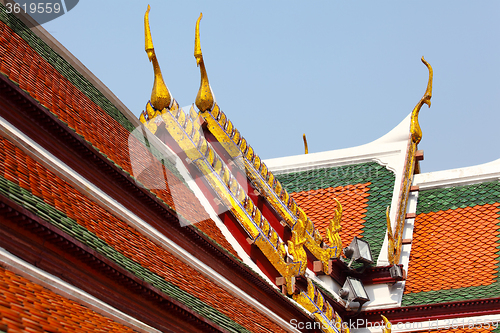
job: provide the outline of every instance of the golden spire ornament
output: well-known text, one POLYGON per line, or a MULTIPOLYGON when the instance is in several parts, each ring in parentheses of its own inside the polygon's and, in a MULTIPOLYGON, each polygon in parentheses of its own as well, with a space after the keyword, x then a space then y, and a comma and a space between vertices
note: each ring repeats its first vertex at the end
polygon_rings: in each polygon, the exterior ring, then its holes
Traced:
POLYGON ((153 89, 151 95, 151 103, 154 108, 159 111, 170 107, 172 100, 171 95, 163 79, 160 67, 155 53, 149 25, 149 15, 150 7, 148 4, 148 8, 146 12, 144 17, 145 33, 145 50, 148 56, 149 61, 153 63, 154 75, 154 80, 153 89))
POLYGON ((421 108, 423 104, 427 104, 430 109, 430 105, 431 107, 432 88, 433 72, 432 68, 428 62, 422 56, 421 60, 427 67, 429 71, 429 76, 428 83, 426 91, 424 95, 412 111, 410 131, 412 136, 412 141, 417 145, 421 140, 422 136, 422 132, 418 122, 418 115, 421 108))
POLYGON ((196 98, 195 103, 200 112, 211 110, 214 104, 214 99, 209 83, 207 73, 205 67, 200 44, 200 33, 199 28, 200 22, 202 18, 202 14, 201 12, 196 24, 195 35, 195 44, 194 57, 196 58, 197 66, 200 67, 201 81, 199 90, 196 98))
POLYGON ((307 135, 303 134, 303 138, 304 144, 305 154, 308 154, 308 146, 306 136, 307 135))

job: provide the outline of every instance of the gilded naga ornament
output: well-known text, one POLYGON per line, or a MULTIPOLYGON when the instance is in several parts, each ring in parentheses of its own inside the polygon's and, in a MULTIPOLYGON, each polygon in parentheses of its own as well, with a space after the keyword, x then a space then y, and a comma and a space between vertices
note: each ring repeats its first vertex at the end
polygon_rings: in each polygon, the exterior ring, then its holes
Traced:
MULTIPOLYGON (((154 80, 153 89, 151 95, 151 103, 154 108, 155 109, 160 111, 171 106, 172 98, 170 93, 163 79, 160 67, 155 53, 149 25, 149 15, 150 7, 148 4, 148 8, 146 12, 144 17, 145 31, 145 50, 148 56, 149 60, 153 63, 154 75, 154 80)), ((149 119, 152 119, 151 114, 149 119)))
POLYGON ((202 14, 201 12, 196 24, 195 35, 195 45, 194 56, 196 59, 197 64, 200 68, 201 80, 200 87, 196 98, 195 103, 201 113, 212 109, 214 105, 214 99, 208 79, 207 73, 205 67, 200 44, 200 33, 199 28, 200 22, 202 18, 202 14))
POLYGON ((328 240, 330 244, 330 247, 342 248, 342 242, 339 233, 341 229, 342 207, 339 201, 335 198, 333 199, 337 202, 337 207, 334 211, 334 217, 330 221, 329 227, 326 232, 328 240))
POLYGON ((416 145, 420 142, 422 137, 422 133, 421 129, 419 125, 418 118, 419 112, 423 104, 427 104, 430 109, 430 105, 431 107, 432 88, 433 72, 432 68, 428 62, 422 56, 421 60, 427 67, 429 71, 429 76, 428 83, 426 91, 424 95, 414 108, 412 112, 411 119, 411 124, 410 131, 412 136, 412 140, 416 145))
POLYGON ((307 264, 307 255, 304 248, 304 245, 307 240, 306 235, 305 236, 306 230, 305 225, 303 220, 299 219, 294 227, 292 231, 292 235, 291 240, 288 241, 288 250, 290 254, 293 258, 295 262, 301 262, 302 264, 298 275, 304 275, 307 264))

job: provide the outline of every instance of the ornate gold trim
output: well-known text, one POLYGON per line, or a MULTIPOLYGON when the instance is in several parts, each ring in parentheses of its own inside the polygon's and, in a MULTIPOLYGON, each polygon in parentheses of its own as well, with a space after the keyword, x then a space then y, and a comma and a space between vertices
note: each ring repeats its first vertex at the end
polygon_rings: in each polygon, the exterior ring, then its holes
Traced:
POLYGON ((389 205, 386 210, 386 221, 387 225, 388 243, 388 255, 389 263, 392 265, 399 263, 400 251, 402 250, 398 247, 397 240, 397 235, 393 232, 389 214, 390 209, 389 205))
POLYGON ((253 149, 240 134, 216 103, 212 109, 200 113, 207 123, 207 128, 213 135, 234 161, 242 170, 245 170, 247 176, 289 226, 293 228, 300 219, 304 224, 306 231, 305 236, 306 240, 305 245, 312 255, 323 263, 323 272, 328 273, 328 264, 330 259, 339 257, 342 249, 333 245, 322 247, 323 240, 315 228, 312 222, 283 187, 280 183, 268 169, 264 162, 262 162, 259 156, 255 154, 253 149))
POLYGON ((392 230, 391 222, 389 216, 389 206, 386 212, 388 243, 388 257, 390 264, 394 265, 399 263, 402 246, 402 239, 406 213, 410 189, 415 171, 416 163, 415 155, 417 150, 417 145, 420 141, 422 137, 422 133, 418 121, 418 115, 423 104, 431 105, 433 72, 432 68, 428 62, 422 57, 422 61, 427 67, 429 71, 429 78, 425 94, 417 104, 412 112, 411 119, 410 134, 411 140, 409 140, 402 183, 402 193, 398 205, 395 230, 392 230))
POLYGON ((406 213, 410 190, 413 178, 415 167, 415 155, 417 148, 417 144, 410 140, 406 158, 404 173, 401 186, 402 192, 398 205, 398 209, 396 219, 396 226, 393 233, 392 230, 391 224, 388 213, 389 207, 387 209, 386 214, 387 224, 388 242, 389 240, 388 256, 389 262, 393 265, 399 263, 402 246, 402 239, 406 217, 406 213))
POLYGON ((322 239, 305 213, 299 209, 296 203, 282 187, 280 183, 256 154, 232 123, 220 109, 213 97, 206 72, 201 51, 199 32, 199 24, 202 16, 201 13, 197 23, 195 33, 195 57, 200 68, 201 76, 201 84, 196 100, 196 104, 201 114, 207 122, 207 128, 216 138, 221 145, 240 168, 246 170, 247 177, 251 180, 266 197, 268 201, 280 214, 292 229, 300 219, 306 228, 305 243, 307 248, 316 258, 322 262, 324 273, 328 272, 328 261, 332 258, 338 258, 341 252, 339 248, 333 247, 322 248, 322 239))
POLYGON ((338 314, 317 288, 313 284, 310 279, 307 279, 307 291, 302 291, 299 293, 293 295, 293 299, 313 315, 317 322, 321 323, 321 331, 329 333, 340 333, 342 329, 342 320, 338 314))
MULTIPOLYGON (((155 134, 159 126, 165 128, 186 155, 190 162, 199 170, 216 194, 228 208, 253 242, 262 252, 273 266, 285 280, 286 292, 311 312, 317 322, 322 323, 323 332, 340 333, 342 320, 313 284, 308 280, 307 292, 295 289, 295 277, 304 275, 307 265, 307 256, 304 245, 327 267, 329 259, 340 256, 340 249, 336 247, 321 248, 322 240, 312 223, 283 188, 264 164, 220 110, 215 102, 208 82, 199 40, 199 25, 202 15, 198 18, 196 27, 195 48, 195 56, 201 72, 201 84, 195 104, 208 121, 208 126, 218 133, 217 138, 239 165, 247 170, 247 176, 252 180, 257 180, 257 186, 266 193, 271 204, 280 209, 292 231, 292 238, 287 242, 288 254, 284 243, 232 174, 226 164, 217 154, 209 142, 204 139, 201 126, 196 120, 197 114, 192 106, 187 115, 171 97, 164 83, 154 50, 149 25, 149 5, 145 17, 145 38, 146 51, 155 71, 155 81, 151 99, 139 119, 155 134), (243 158, 235 159, 243 154, 243 158)), ((337 202, 337 209, 329 230, 329 242, 341 247, 338 234, 342 212, 341 204, 337 202)))
POLYGON ((294 277, 303 275, 307 266, 307 257, 303 247, 304 241, 305 227, 299 223, 292 231, 292 239, 288 242, 289 252, 293 257, 293 261, 288 263, 286 259, 287 253, 283 242, 273 228, 248 196, 232 174, 228 167, 202 135, 200 126, 193 122, 192 118, 181 109, 173 111, 164 109, 161 113, 165 128, 190 160, 199 170, 221 200, 236 218, 248 235, 285 280, 286 290, 289 295, 295 291, 294 282, 294 277))

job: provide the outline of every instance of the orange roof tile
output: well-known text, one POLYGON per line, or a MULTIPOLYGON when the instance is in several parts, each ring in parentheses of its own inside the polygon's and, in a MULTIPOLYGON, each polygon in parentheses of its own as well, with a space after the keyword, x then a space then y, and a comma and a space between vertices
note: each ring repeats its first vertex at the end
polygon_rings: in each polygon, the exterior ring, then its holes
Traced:
POLYGON ((348 244, 354 236, 362 237, 366 207, 368 207, 368 192, 370 183, 333 187, 321 189, 291 193, 291 195, 305 212, 314 224, 324 238, 326 238, 326 231, 333 216, 333 212, 336 208, 335 198, 341 203, 343 210, 343 214, 341 223, 342 227, 340 234, 343 244, 348 244))
POLYGON ((84 331, 129 332, 135 331, 84 306, 57 294, 10 271, 0 267, 0 330, 8 332, 14 332, 18 330, 24 332, 80 332, 84 331))
POLYGON ((421 213, 416 216, 410 260, 405 289, 405 293, 412 293, 492 284, 496 280, 498 272, 498 260, 497 248, 499 239, 498 220, 500 203, 453 209, 431 213, 421 213))

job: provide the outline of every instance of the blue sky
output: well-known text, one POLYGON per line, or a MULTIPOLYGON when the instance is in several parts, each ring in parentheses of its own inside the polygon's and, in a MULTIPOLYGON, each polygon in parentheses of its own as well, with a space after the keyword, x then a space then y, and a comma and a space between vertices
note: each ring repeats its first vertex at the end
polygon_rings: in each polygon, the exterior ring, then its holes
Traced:
POLYGON ((152 37, 164 78, 172 94, 182 107, 193 103, 199 87, 199 70, 193 57, 195 24, 200 12, 204 14, 201 24, 201 45, 211 85, 219 105, 262 158, 279 157, 303 153, 302 132, 307 134, 310 153, 357 146, 374 140, 388 132, 409 114, 426 89, 428 73, 420 59, 423 55, 434 68, 434 85, 431 109, 423 107, 419 116, 424 138, 418 147, 426 152, 421 167, 424 172, 476 165, 500 158, 497 130, 500 124, 500 1, 291 1, 106 1, 84 0, 64 16, 42 25, 115 93, 135 115, 139 115, 150 96, 154 73, 144 50, 143 16, 149 2, 152 37))

